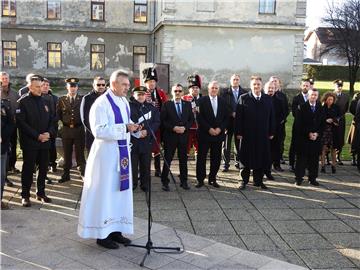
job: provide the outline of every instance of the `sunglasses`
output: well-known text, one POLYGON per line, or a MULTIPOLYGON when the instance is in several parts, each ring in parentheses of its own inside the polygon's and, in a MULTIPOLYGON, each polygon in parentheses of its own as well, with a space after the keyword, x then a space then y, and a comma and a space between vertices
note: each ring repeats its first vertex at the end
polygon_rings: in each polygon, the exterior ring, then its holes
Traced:
POLYGON ((107 85, 105 84, 97 84, 98 87, 102 86, 105 87, 107 85))
POLYGON ((181 93, 183 91, 181 90, 175 90, 174 93, 181 93))

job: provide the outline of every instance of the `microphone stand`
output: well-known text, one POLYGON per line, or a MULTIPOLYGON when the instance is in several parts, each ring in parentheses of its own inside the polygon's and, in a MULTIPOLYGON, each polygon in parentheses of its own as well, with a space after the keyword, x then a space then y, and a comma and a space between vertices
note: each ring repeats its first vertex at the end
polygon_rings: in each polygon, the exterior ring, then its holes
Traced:
MULTIPOLYGON (((153 243, 151 239, 151 225, 152 221, 151 204, 151 176, 148 183, 147 201, 148 211, 148 223, 147 242, 145 245, 129 244, 124 246, 130 246, 135 247, 142 248, 146 249, 146 252, 141 262, 140 261, 140 266, 143 267, 145 261, 151 250, 171 250, 180 251, 180 247, 165 247, 153 246, 153 243)), ((142 116, 144 119, 145 124, 151 135, 154 141, 160 149, 160 145, 159 144, 156 139, 156 137, 147 120, 142 110, 143 104, 140 107, 140 111, 142 116)), ((164 163, 168 168, 172 179, 175 183, 175 180, 168 164, 165 159, 161 150, 160 150, 160 154, 164 161, 164 163)))

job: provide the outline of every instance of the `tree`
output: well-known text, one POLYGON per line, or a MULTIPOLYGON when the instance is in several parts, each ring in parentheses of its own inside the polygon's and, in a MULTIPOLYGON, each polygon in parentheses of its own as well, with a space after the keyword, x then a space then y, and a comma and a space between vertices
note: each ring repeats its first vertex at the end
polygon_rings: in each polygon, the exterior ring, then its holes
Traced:
POLYGON ((326 14, 322 19, 323 22, 333 28, 332 34, 333 34, 322 53, 323 54, 330 52, 335 53, 342 57, 346 57, 348 61, 350 90, 350 95, 353 95, 357 72, 359 71, 360 61, 360 0, 347 0, 342 3, 336 5, 333 1, 328 3, 326 14))

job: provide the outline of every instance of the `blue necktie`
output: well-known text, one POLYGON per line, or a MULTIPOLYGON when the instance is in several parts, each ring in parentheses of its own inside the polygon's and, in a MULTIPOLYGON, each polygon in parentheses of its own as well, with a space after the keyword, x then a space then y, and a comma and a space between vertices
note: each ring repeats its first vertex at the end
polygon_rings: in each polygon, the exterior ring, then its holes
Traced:
POLYGON ((315 112, 315 106, 311 105, 311 108, 312 112, 315 112))
POLYGON ((179 117, 180 119, 181 117, 181 110, 180 103, 176 103, 177 113, 179 117))

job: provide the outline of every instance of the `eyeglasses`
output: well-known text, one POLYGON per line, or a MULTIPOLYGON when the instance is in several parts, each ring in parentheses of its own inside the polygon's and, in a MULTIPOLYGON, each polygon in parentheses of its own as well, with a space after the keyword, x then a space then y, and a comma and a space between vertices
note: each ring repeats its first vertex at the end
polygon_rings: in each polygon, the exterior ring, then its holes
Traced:
POLYGON ((174 90, 174 93, 181 93, 183 91, 181 90, 174 90))
POLYGON ((97 84, 98 87, 102 86, 105 87, 107 85, 105 84, 97 84))

